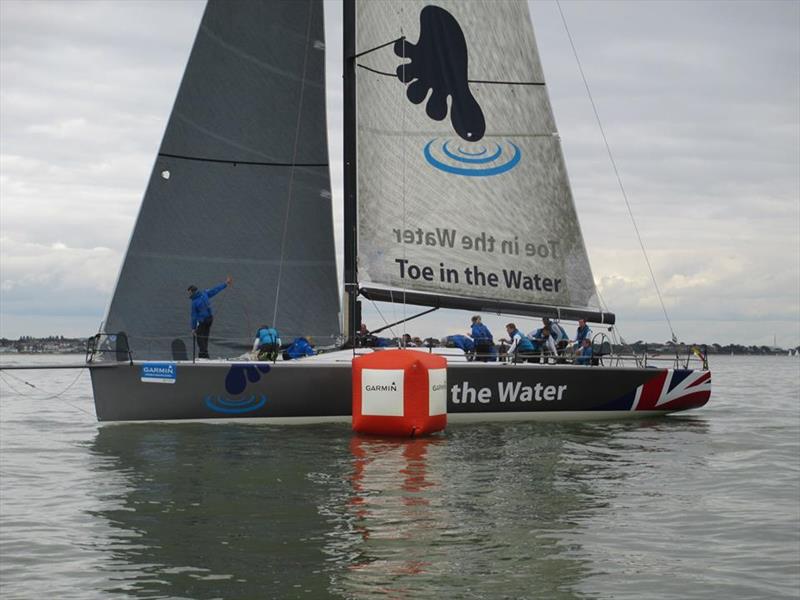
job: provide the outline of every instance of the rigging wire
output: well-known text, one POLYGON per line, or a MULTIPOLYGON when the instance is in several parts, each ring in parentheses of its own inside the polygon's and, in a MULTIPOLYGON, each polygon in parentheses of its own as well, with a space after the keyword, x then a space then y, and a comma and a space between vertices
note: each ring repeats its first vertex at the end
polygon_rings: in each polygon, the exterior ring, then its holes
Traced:
MULTIPOLYGON (((389 325, 389 322, 380 310, 377 304, 374 300, 370 299, 371 304, 378 314, 383 321, 385 325, 389 325)), ((395 332, 393 327, 389 327, 389 330, 394 338, 398 337, 396 332, 395 332)), ((394 306, 394 302, 392 302, 392 306, 394 306)))
POLYGON ((575 45, 559 0, 555 0, 581 76, 608 155, 632 223, 647 266, 673 341, 677 343, 677 338, 674 331, 653 270, 640 233, 626 192, 602 124, 597 107, 594 100, 581 64, 575 45))

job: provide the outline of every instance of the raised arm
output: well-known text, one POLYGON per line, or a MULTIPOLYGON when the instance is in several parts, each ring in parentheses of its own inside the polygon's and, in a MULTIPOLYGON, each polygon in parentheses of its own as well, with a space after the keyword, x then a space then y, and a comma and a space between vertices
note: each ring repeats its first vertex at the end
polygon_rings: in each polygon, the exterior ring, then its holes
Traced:
POLYGON ((208 298, 210 298, 214 296, 226 288, 229 285, 226 283, 222 283, 217 286, 206 291, 208 298))

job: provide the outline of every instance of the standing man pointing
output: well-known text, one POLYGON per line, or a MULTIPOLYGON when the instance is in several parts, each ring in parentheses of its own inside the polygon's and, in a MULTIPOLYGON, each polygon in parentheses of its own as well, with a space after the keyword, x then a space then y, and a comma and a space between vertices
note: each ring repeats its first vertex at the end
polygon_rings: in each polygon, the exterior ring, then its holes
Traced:
POLYGON ((208 345, 211 326, 213 322, 213 316, 210 301, 211 298, 233 283, 231 276, 227 276, 226 281, 210 289, 199 291, 196 285, 190 285, 187 290, 189 296, 191 300, 191 325, 192 331, 196 338, 199 351, 198 358, 209 358, 208 349, 208 345))

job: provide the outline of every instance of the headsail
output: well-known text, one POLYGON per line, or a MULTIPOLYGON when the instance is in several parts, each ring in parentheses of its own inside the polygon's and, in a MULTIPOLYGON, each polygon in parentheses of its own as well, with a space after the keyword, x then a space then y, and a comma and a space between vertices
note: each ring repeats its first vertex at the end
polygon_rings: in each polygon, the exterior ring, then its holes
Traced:
MULTIPOLYGON (((526 3, 518 0, 424 1, 356 1, 357 65, 356 72, 358 164, 358 279, 370 298, 388 299, 389 293, 373 286, 414 291, 412 297, 419 300, 420 292, 430 294, 438 305, 456 307, 492 306, 519 312, 558 314, 561 308, 579 315, 598 305, 596 291, 576 212, 526 3)), ((613 323, 613 314, 598 317, 613 323)))
POLYGON ((249 348, 259 324, 275 325, 284 337, 312 335, 319 344, 332 343, 340 331, 326 126, 323 2, 319 1, 209 0, 157 158, 104 326, 107 332, 126 331, 136 358, 169 358, 181 344, 191 353, 190 307, 185 288, 191 284, 208 289, 232 274, 235 285, 212 300, 216 310, 210 350, 212 356, 233 356, 249 348))

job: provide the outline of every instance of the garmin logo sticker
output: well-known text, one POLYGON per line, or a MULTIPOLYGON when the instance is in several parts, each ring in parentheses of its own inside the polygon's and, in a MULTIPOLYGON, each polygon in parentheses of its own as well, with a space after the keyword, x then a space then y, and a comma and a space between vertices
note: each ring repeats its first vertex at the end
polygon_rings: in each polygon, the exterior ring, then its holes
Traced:
POLYGON ((177 370, 175 363, 145 363, 140 366, 140 381, 147 383, 163 383, 174 384, 176 380, 177 370))
POLYGON ((404 369, 381 370, 377 369, 363 369, 362 374, 362 415, 387 416, 403 416, 403 397, 404 369))
POLYGON ((485 177, 497 175, 511 171, 521 160, 521 151, 518 146, 511 141, 507 141, 505 146, 496 142, 491 149, 484 146, 468 150, 461 147, 451 148, 451 140, 441 141, 435 138, 426 144, 423 154, 427 162, 434 167, 444 172, 456 175, 472 177, 485 177))
POLYGON ((433 369, 428 371, 428 379, 430 388, 429 393, 429 416, 433 416, 446 414, 447 410, 447 390, 446 369, 433 369))
POLYGON ((397 385, 393 382, 388 385, 369 385, 365 386, 365 391, 397 391, 397 385))

